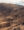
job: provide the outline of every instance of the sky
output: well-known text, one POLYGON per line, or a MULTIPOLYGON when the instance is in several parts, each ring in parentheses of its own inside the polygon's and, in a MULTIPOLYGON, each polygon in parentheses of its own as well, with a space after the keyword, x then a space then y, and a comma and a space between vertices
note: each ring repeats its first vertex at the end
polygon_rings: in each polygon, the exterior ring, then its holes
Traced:
POLYGON ((16 3, 17 1, 17 3, 22 0, 0 0, 0 3, 16 3))
POLYGON ((0 3, 13 3, 21 1, 22 0, 0 0, 0 3))
POLYGON ((24 0, 0 0, 0 3, 9 3, 14 4, 23 5, 24 7, 24 0))

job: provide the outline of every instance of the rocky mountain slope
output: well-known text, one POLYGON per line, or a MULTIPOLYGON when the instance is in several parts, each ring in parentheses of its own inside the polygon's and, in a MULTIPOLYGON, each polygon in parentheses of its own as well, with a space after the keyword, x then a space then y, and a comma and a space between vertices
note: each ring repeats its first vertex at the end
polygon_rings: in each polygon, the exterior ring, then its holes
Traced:
POLYGON ((0 4, 0 30, 24 30, 24 7, 20 6, 16 6, 13 4, 0 4))

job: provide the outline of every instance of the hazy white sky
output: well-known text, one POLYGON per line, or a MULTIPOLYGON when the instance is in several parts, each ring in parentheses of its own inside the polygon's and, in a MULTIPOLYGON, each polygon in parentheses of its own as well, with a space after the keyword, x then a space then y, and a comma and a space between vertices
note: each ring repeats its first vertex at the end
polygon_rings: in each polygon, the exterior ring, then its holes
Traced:
MULTIPOLYGON (((18 2, 23 0, 0 0, 0 2, 4 2, 4 3, 13 3, 14 2, 15 3, 15 2, 18 2)), ((24 0, 23 1, 24 1, 24 0)))
POLYGON ((0 0, 0 3, 8 3, 15 4, 24 5, 24 3, 21 2, 24 2, 24 0, 0 0))
POLYGON ((2 2, 7 3, 13 3, 14 1, 14 3, 17 2, 22 1, 20 0, 0 0, 0 2, 4 3, 2 2))

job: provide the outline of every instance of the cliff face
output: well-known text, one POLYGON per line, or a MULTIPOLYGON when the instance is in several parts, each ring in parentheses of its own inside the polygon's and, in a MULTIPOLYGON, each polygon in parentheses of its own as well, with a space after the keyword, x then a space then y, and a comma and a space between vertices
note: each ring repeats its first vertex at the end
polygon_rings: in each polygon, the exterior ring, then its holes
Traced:
POLYGON ((24 30, 24 7, 21 8, 20 6, 16 6, 12 4, 8 5, 10 4, 0 4, 0 30, 24 30))

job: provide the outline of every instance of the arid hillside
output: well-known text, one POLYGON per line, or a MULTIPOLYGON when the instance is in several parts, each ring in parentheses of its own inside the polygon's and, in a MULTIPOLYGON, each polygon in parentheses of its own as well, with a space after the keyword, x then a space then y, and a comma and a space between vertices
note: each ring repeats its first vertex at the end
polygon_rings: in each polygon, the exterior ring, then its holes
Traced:
POLYGON ((23 6, 19 6, 15 4, 11 4, 1 3, 0 6, 0 30, 24 30, 24 7, 23 6))

